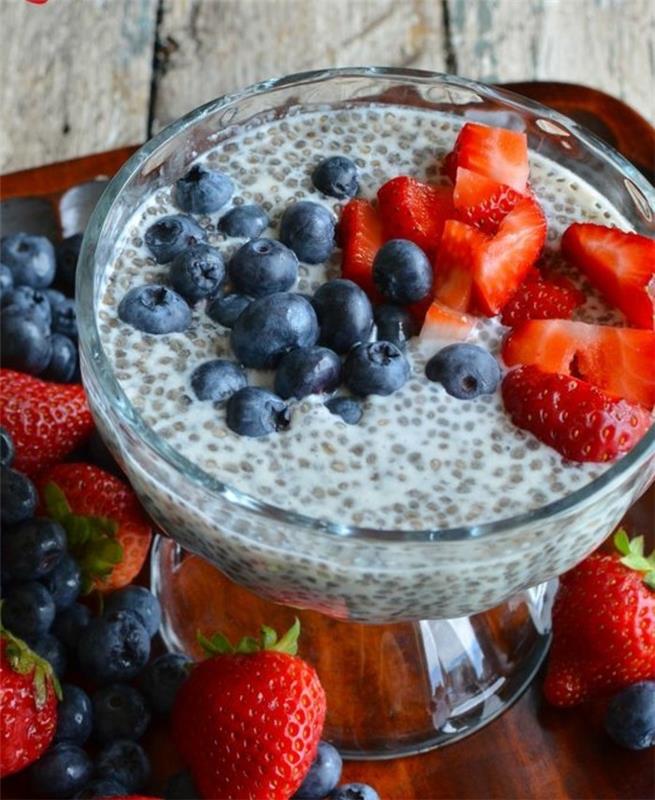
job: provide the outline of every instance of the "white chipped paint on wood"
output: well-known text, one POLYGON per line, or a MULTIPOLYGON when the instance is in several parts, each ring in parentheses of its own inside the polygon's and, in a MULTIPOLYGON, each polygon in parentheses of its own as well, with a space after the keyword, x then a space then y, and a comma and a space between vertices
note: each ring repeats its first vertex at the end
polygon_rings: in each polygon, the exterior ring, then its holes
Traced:
POLYGON ((52 0, 44 5, 36 5, 20 0, 0 0, 0 107, 2 111, 0 145, 0 171, 5 172, 140 142, 146 137, 157 5, 157 0, 52 0))

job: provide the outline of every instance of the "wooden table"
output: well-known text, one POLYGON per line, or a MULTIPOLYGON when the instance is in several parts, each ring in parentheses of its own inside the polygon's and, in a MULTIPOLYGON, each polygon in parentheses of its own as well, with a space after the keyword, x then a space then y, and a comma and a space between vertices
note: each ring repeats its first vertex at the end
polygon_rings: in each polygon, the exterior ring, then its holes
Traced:
MULTIPOLYGON (((632 752, 615 747, 602 731, 603 701, 567 711, 554 710, 542 701, 539 677, 512 709, 478 733, 450 747, 423 755, 386 762, 349 762, 344 768, 344 780, 368 782, 377 788, 383 800, 491 800, 555 800, 559 798, 625 800, 641 800, 655 796, 655 774, 652 751, 632 752)), ((604 136, 645 172, 652 174, 655 130, 629 108, 605 94, 570 85, 552 84, 519 84, 512 88, 578 118, 604 136)), ((125 149, 9 175, 2 180, 3 197, 30 195, 56 195, 71 186, 99 175, 112 175, 134 148, 125 149)), ((151 731, 147 741, 156 771, 152 791, 161 791, 162 779, 177 767, 176 756, 164 729, 151 731)), ((629 512, 625 522, 631 531, 646 534, 655 544, 655 486, 629 512)), ((2 787, 5 797, 25 798, 19 775, 2 787)))

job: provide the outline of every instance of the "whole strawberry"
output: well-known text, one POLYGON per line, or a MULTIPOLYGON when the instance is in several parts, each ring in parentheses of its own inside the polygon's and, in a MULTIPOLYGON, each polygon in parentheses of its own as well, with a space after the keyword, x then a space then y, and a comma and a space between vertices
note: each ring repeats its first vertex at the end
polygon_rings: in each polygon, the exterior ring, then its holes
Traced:
POLYGON ((0 711, 2 723, 0 727, 0 777, 5 777, 23 769, 38 759, 47 748, 54 737, 57 719, 57 698, 61 698, 60 688, 49 664, 31 651, 25 643, 2 628, 0 635, 0 711))
POLYGON ((261 641, 246 636, 234 650, 223 635, 217 634, 210 640, 199 637, 211 657, 197 666, 177 694, 172 717, 173 735, 179 751, 188 764, 201 796, 209 798, 264 800, 287 800, 299 788, 316 754, 326 712, 325 694, 314 668, 296 656, 299 625, 298 620, 278 642, 275 630, 262 626, 261 641))
POLYGON ((83 442, 93 431, 94 425, 82 385, 50 383, 28 375, 7 369, 0 369, 0 425, 10 433, 15 447, 14 469, 32 477, 50 465, 64 458, 83 442))
POLYGON ((613 539, 619 553, 610 554, 594 553, 562 577, 553 610, 553 641, 544 688, 546 699, 555 706, 572 706, 590 698, 616 691, 636 682, 655 678, 655 553, 648 557, 643 556, 643 536, 630 541, 625 531, 619 530, 613 539))
POLYGON ((147 556, 152 536, 151 525, 134 492, 127 483, 93 465, 72 462, 58 464, 41 475, 36 483, 45 515, 60 523, 66 530, 69 550, 79 564, 82 574, 82 590, 113 591, 130 583, 140 571, 147 556))

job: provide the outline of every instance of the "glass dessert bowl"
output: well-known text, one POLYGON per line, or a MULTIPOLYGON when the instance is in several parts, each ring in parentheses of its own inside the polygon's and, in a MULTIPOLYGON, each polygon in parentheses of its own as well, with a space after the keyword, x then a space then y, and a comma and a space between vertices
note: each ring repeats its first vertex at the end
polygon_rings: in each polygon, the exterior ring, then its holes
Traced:
POLYGON ((432 110, 460 122, 473 120, 525 130, 531 151, 560 164, 601 193, 635 231, 653 236, 655 193, 639 173, 605 145, 562 116, 522 98, 451 76, 394 69, 361 68, 308 73, 261 84, 204 106, 169 127, 137 152, 110 183, 87 228, 77 280, 83 380, 98 427, 156 524, 176 543, 162 538, 153 555, 153 582, 165 608, 167 644, 193 651, 196 628, 233 627, 280 620, 280 627, 297 612, 306 628, 302 653, 316 664, 328 692, 328 735, 349 755, 384 757, 425 749, 460 738, 495 716, 515 698, 536 670, 547 648, 552 579, 578 562, 606 537, 655 475, 655 432, 652 428, 632 451, 585 485, 546 505, 509 517, 449 528, 421 529, 358 527, 332 516, 305 515, 270 504, 210 475, 151 428, 126 394, 106 353, 97 317, 104 279, 125 226, 145 197, 177 180, 200 155, 245 126, 298 113, 370 106, 432 110), (329 638, 343 642, 345 665, 326 656, 329 638), (217 566, 220 572, 181 552, 180 546, 217 566))

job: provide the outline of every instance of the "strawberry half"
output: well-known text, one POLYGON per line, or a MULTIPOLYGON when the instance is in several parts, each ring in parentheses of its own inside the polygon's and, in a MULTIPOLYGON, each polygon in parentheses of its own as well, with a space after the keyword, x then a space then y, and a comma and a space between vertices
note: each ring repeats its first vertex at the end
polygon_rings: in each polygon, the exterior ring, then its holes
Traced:
POLYGON ((382 228, 377 211, 370 202, 360 199, 354 199, 349 201, 343 209, 339 224, 339 242, 343 251, 342 262, 342 276, 356 283, 372 298, 378 294, 373 280, 372 267, 374 258, 383 241, 382 228))
POLYGON ((431 257, 439 246, 442 231, 446 220, 453 216, 452 188, 427 184, 406 176, 399 176, 385 183, 378 191, 378 204, 385 240, 394 239, 408 239, 421 248, 431 257))
POLYGON ((434 299, 439 302, 455 310, 465 311, 469 309, 473 284, 473 273, 478 255, 487 240, 485 236, 472 226, 456 220, 448 220, 444 226, 440 247, 434 261, 434 299))
POLYGON ((643 536, 630 541, 625 531, 619 530, 613 539, 619 553, 608 554, 594 553, 561 577, 553 609, 553 639, 544 686, 544 694, 551 704, 562 707, 572 706, 588 699, 617 691, 636 682, 655 679, 655 553, 648 557, 643 556, 643 536))
POLYGON ((565 320, 533 320, 520 325, 512 331, 504 342, 502 355, 506 365, 532 364, 547 372, 577 376, 610 393, 650 409, 655 405, 655 332, 637 329, 595 325, 565 320))
POLYGON ((456 174, 456 179, 453 197, 453 203, 460 219, 468 224, 476 227, 488 234, 493 235, 504 218, 516 205, 520 200, 522 195, 507 185, 500 184, 493 180, 463 167, 458 167, 456 174))
POLYGON ((475 317, 453 309, 435 300, 427 311, 420 334, 421 340, 433 344, 444 346, 450 343, 466 341, 475 330, 477 322, 475 317))
POLYGON ((152 526, 131 487, 123 481, 95 466, 73 462, 59 464, 40 476, 37 486, 44 510, 48 517, 60 522, 67 532, 68 548, 77 561, 82 572, 83 591, 97 590, 101 592, 113 591, 129 584, 141 570, 147 556, 152 536, 152 526))
POLYGON ((454 149, 454 158, 448 159, 446 167, 451 173, 454 167, 467 169, 490 179, 498 184, 504 184, 520 194, 526 193, 529 169, 527 139, 526 133, 470 122, 465 124, 458 135, 454 149))
POLYGON ((64 458, 87 439, 93 430, 94 425, 82 385, 50 383, 26 374, 7 369, 0 369, 0 424, 8 430, 14 442, 16 453, 13 468, 32 477, 50 465, 64 458))
POLYGON ((617 229, 589 223, 577 223, 570 225, 562 237, 562 252, 569 261, 587 275, 589 279, 603 294, 608 301, 620 309, 629 321, 640 327, 651 329, 655 326, 655 241, 634 233, 626 233, 617 229))
POLYGON ((534 319, 570 319, 574 311, 584 303, 586 296, 579 290, 564 276, 559 276, 555 279, 545 278, 535 269, 536 276, 528 275, 517 291, 502 309, 501 322, 508 327, 514 327, 523 322, 534 319))
POLYGON ((562 456, 573 461, 608 462, 631 450, 650 427, 651 417, 644 409, 623 399, 606 394, 595 386, 570 376, 545 372, 534 365, 518 367, 506 375, 502 383, 502 395, 505 408, 516 426, 531 432, 541 441, 557 450, 562 456))

